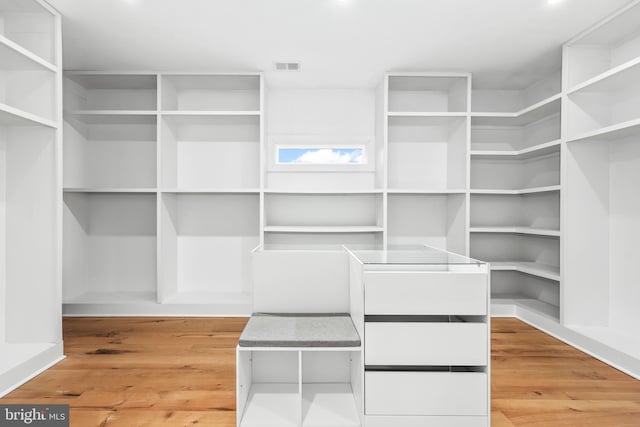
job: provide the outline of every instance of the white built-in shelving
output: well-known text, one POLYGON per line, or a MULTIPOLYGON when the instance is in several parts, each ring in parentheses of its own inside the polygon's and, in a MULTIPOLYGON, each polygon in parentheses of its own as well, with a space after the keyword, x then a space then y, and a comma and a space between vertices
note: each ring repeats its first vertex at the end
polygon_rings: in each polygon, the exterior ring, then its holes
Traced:
POLYGON ((255 351, 244 350, 238 352, 238 362, 242 378, 239 378, 240 392, 244 398, 239 399, 239 414, 238 427, 248 427, 262 425, 293 426, 334 426, 357 427, 361 425, 360 415, 353 390, 354 386, 359 386, 354 371, 361 368, 353 362, 361 359, 361 349, 336 348, 324 351, 315 349, 299 349, 275 350, 267 348, 255 351))
POLYGON ((388 243, 393 245, 398 244, 426 244, 463 254, 466 250, 466 214, 467 198, 465 194, 388 194, 388 243))
POLYGON ((161 134, 162 159, 161 176, 162 188, 191 189, 207 188, 236 189, 256 189, 260 187, 260 116, 228 115, 202 115, 199 113, 187 115, 163 115, 161 134))
POLYGON ((40 0, 0 1, 0 299, 2 306, 0 310, 0 397, 63 358, 60 298, 61 274, 59 260, 61 249, 61 140, 62 97, 61 90, 61 19, 59 13, 40 0))
POLYGON ((384 144, 387 152, 386 171, 387 204, 386 213, 386 241, 390 244, 402 244, 423 243, 460 253, 468 253, 467 225, 468 189, 468 159, 471 83, 471 75, 462 73, 391 73, 386 76, 383 119, 385 123, 384 144))
POLYGON ((474 88, 472 95, 470 158, 470 256, 492 263, 492 300, 499 315, 503 306, 524 308, 559 323, 561 212, 561 75, 558 71, 525 88, 519 89, 474 88))
POLYGON ((134 296, 136 300, 145 294, 151 303, 156 300, 156 242, 157 238, 156 219, 156 193, 86 192, 66 192, 64 196, 64 238, 63 253, 64 257, 63 296, 65 303, 96 301, 96 303, 109 299, 127 301, 134 296))
POLYGON ((637 195, 637 185, 640 180, 640 112, 640 2, 634 1, 625 8, 574 38, 564 46, 564 111, 563 126, 567 152, 563 163, 563 200, 564 210, 563 233, 565 243, 563 247, 563 299, 561 303, 563 324, 580 335, 579 345, 606 361, 640 378, 640 342, 637 331, 640 320, 636 302, 640 296, 640 289, 637 284, 638 239, 640 235, 640 204, 637 195))
POLYGON ((222 313, 233 309, 238 313, 244 313, 250 310, 250 253, 259 243, 259 196, 255 194, 163 193, 161 202, 160 249, 160 302, 171 303, 210 304, 222 313))
POLYGON ((174 74, 71 71, 65 74, 65 146, 64 199, 65 203, 64 300, 66 314, 248 314, 250 310, 248 259, 250 251, 260 243, 260 152, 262 140, 262 76, 258 73, 226 74, 174 74))

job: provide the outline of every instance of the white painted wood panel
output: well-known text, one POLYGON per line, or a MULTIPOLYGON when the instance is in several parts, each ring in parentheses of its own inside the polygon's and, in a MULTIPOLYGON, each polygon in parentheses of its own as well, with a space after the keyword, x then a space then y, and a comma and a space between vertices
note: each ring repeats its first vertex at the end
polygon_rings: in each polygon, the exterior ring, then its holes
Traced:
POLYGON ((488 378, 486 373, 476 372, 365 372, 365 414, 370 415, 407 415, 472 416, 487 415, 487 384, 488 378))
POLYGON ((298 313, 349 313, 349 266, 347 253, 339 249, 334 251, 310 250, 302 250, 274 250, 256 251, 253 255, 253 312, 298 313))
POLYGON ((386 323, 382 322, 366 322, 365 327, 365 365, 395 365, 424 366, 428 365, 445 366, 451 365, 460 366, 482 366, 487 364, 488 331, 486 323, 440 323, 418 322, 409 323, 403 322, 386 323))
POLYGON ((396 315, 448 315, 452 314, 461 315, 485 315, 487 310, 486 294, 487 290, 486 275, 481 273, 421 272, 373 272, 369 271, 364 273, 365 291, 365 314, 396 315))

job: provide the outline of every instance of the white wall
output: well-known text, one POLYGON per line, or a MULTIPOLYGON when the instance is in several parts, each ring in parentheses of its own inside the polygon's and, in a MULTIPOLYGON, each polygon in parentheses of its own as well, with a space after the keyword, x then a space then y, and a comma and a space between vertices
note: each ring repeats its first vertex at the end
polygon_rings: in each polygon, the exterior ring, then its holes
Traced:
POLYGON ((637 186, 640 182, 640 145, 637 137, 621 141, 616 141, 611 145, 610 166, 610 227, 609 231, 610 243, 609 261, 610 265, 610 316, 611 326, 624 330, 631 334, 638 334, 637 325, 640 325, 640 311, 638 307, 640 300, 640 276, 637 262, 640 258, 640 215, 640 190, 637 186))
POLYGON ((274 88, 267 91, 267 124, 268 134, 270 138, 276 135, 307 135, 356 137, 360 136, 369 137, 375 134, 375 93, 373 89, 290 89, 274 88))
MULTIPOLYGON (((291 181, 293 176, 297 176, 299 190, 308 190, 315 187, 340 185, 358 189, 375 187, 375 89, 290 89, 274 88, 267 91, 266 124, 268 130, 266 155, 268 172, 267 177, 267 185, 272 188, 290 187, 296 183, 291 181), (303 177, 293 171, 289 173, 282 170, 275 172, 275 147, 275 145, 325 145, 329 144, 348 145, 365 145, 369 161, 368 167, 351 167, 351 169, 368 172, 355 174, 335 173, 330 175, 307 173, 303 177), (335 182, 328 181, 335 178, 335 182)), ((318 168, 304 168, 308 170, 318 170, 318 168)))
POLYGON ((6 177, 6 172, 7 168, 6 159, 6 134, 5 128, 0 127, 0 344, 5 340, 5 332, 6 294, 5 290, 6 286, 6 177))

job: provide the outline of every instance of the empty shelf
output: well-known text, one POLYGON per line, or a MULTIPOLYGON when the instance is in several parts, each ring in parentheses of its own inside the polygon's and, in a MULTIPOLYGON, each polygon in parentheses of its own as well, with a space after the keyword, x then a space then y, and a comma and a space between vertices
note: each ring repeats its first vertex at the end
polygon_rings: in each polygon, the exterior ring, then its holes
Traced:
POLYGON ((0 125, 19 126, 26 126, 43 125, 52 128, 56 128, 58 127, 56 123, 52 121, 8 105, 0 102, 0 125))
POLYGON ((157 300, 156 293, 151 291, 147 292, 140 291, 142 292, 87 292, 78 296, 64 300, 64 304, 109 304, 113 303, 122 304, 136 304, 143 303, 156 304, 157 300))
POLYGON ((554 305, 523 295, 493 295, 491 299, 491 303, 501 305, 505 304, 514 306, 518 309, 521 309, 536 314, 541 315, 557 322, 560 317, 560 310, 558 306, 554 305))
POLYGON ((264 226, 264 232, 285 233, 363 233, 382 232, 384 227, 375 226, 264 226))
POLYGON ((475 189, 471 190, 471 194, 478 194, 501 195, 519 195, 539 193, 561 191, 561 185, 554 185, 552 186, 537 187, 522 189, 517 189, 513 190, 509 189, 475 189))
POLYGON ((471 150, 470 153, 472 157, 484 158, 486 159, 509 160, 524 160, 560 152, 561 141, 559 140, 552 141, 518 150, 471 150))
POLYGON ((634 136, 640 135, 640 118, 605 127, 592 131, 583 133, 568 139, 567 142, 572 142, 594 140, 604 140, 609 141, 634 136))
POLYGON ((43 59, 14 42, 8 39, 0 34, 0 62, 2 70, 37 70, 35 71, 46 70, 56 72, 57 68, 56 66, 43 59))
POLYGON ((556 230, 540 229, 528 227, 512 227, 500 226, 498 227, 474 227, 470 228, 470 233, 497 233, 520 234, 537 235, 541 236, 560 237, 560 231, 556 230))
POLYGON ((534 123, 540 120, 560 113, 561 103, 560 101, 561 97, 560 93, 550 97, 517 112, 476 112, 472 113, 472 125, 497 126, 522 126, 534 123))
POLYGON ((191 292, 178 292, 164 299, 163 304, 226 304, 245 305, 250 306, 251 302, 251 295, 247 292, 214 292, 195 291, 191 292))
POLYGON ((560 279, 560 268, 556 266, 552 266, 533 262, 506 261, 508 262, 491 262, 491 271, 516 271, 552 280, 559 281, 560 279))
POLYGON ((299 385, 296 383, 291 384, 287 383, 257 383, 252 385, 240 425, 242 427, 255 427, 278 426, 280 427, 299 426, 298 419, 300 409, 299 390, 299 385))
POLYGON ((355 401, 350 384, 342 383, 328 383, 324 384, 302 384, 302 410, 303 426, 308 427, 328 427, 332 426, 349 427, 360 427, 360 422, 358 412, 355 405, 355 401))

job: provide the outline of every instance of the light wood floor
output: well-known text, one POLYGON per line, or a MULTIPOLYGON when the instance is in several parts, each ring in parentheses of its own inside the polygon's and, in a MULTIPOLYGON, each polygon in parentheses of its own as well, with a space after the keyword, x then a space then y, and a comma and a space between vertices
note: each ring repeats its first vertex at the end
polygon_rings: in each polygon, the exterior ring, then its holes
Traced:
MULTIPOLYGON (((0 400, 1 404, 16 403, 67 403, 71 405, 71 425, 80 427, 101 426, 181 426, 188 425, 230 427, 235 426, 235 345, 246 320, 230 318, 218 319, 167 318, 70 318, 64 320, 64 336, 67 359, 0 400)), ((492 361, 493 426, 596 426, 601 427, 640 426, 640 382, 515 319, 494 319, 492 329, 492 361)))

